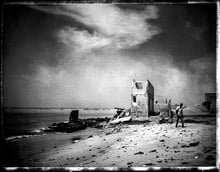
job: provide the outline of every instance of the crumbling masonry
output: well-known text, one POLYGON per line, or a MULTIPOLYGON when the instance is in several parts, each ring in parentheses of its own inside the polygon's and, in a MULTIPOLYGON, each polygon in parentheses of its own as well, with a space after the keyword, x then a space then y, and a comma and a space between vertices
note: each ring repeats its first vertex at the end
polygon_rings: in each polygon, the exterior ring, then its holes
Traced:
POLYGON ((132 84, 131 99, 131 111, 132 119, 148 119, 149 115, 150 114, 154 112, 154 88, 148 79, 146 82, 145 82, 133 80, 132 84))

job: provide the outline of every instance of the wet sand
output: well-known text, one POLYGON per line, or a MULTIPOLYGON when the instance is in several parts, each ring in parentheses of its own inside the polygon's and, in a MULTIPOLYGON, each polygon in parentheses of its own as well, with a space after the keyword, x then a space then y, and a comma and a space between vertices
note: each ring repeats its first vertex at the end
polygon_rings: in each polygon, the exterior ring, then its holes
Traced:
POLYGON ((185 128, 182 128, 180 123, 178 128, 175 127, 175 120, 173 124, 166 123, 162 124, 157 123, 158 117, 151 117, 152 122, 133 123, 120 125, 110 128, 105 128, 101 130, 93 132, 93 135, 85 135, 79 138, 75 137, 70 133, 67 134, 63 133, 50 134, 43 136, 34 137, 6 143, 7 147, 5 166, 45 167, 122 167, 174 167, 183 166, 187 167, 200 166, 216 166, 216 117, 205 117, 192 119, 192 118, 186 119, 185 128))

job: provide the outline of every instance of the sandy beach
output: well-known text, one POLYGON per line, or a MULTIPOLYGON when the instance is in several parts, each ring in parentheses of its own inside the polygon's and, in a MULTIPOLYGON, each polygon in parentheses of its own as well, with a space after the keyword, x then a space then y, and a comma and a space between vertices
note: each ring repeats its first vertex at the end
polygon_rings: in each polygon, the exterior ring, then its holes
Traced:
POLYGON ((216 166, 216 117, 207 117, 185 118, 185 128, 182 128, 180 124, 178 128, 175 127, 175 121, 171 124, 168 123, 158 124, 158 117, 151 117, 149 122, 133 122, 125 124, 121 124, 111 127, 100 129, 90 128, 86 134, 77 137, 72 133, 53 133, 45 135, 26 138, 16 141, 6 142, 5 153, 5 166, 32 167, 113 167, 154 167, 203 166, 216 166))

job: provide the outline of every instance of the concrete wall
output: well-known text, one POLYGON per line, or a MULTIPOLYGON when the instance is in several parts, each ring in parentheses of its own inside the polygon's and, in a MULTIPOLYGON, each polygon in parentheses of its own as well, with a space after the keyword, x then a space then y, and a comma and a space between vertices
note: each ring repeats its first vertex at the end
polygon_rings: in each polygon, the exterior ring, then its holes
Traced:
POLYGON ((131 110, 132 118, 143 118, 148 119, 149 112, 150 113, 154 111, 154 89, 152 85, 149 80, 144 82, 140 81, 133 80, 132 82, 131 99, 131 110))
POLYGON ((154 111, 154 88, 150 81, 148 79, 147 83, 148 82, 147 90, 148 100, 148 113, 153 113, 154 111))

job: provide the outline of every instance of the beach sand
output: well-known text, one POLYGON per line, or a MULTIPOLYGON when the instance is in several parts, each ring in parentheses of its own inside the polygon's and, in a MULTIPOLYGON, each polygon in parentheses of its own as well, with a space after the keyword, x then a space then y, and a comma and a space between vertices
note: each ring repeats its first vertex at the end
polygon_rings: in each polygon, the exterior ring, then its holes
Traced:
POLYGON ((151 117, 152 122, 133 123, 121 124, 114 127, 99 129, 87 134, 82 137, 78 138, 72 133, 50 133, 46 135, 27 138, 21 140, 5 143, 5 166, 28 167, 114 167, 176 167, 183 166, 187 167, 202 166, 216 166, 216 117, 202 117, 202 122, 191 121, 186 119, 185 128, 182 128, 180 124, 178 128, 175 127, 175 122, 172 124, 166 123, 162 124, 158 124, 158 117, 151 117))

